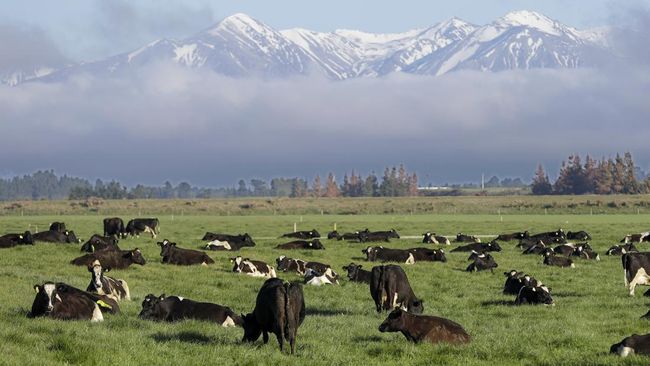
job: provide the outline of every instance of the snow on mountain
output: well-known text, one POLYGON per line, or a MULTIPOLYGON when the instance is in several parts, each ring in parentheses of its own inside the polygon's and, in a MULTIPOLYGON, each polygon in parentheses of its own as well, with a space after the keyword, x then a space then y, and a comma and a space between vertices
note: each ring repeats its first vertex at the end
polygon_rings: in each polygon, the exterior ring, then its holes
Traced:
POLYGON ((434 75, 440 75, 453 71, 467 69, 486 71, 498 71, 512 69, 551 68, 575 68, 597 64, 597 55, 607 52, 606 29, 578 30, 533 11, 514 11, 484 26, 476 26, 455 17, 427 28, 410 30, 402 33, 377 34, 353 30, 338 30, 331 32, 318 32, 297 28, 278 31, 260 21, 241 13, 230 16, 209 28, 183 40, 160 39, 133 51, 93 62, 86 62, 39 74, 32 71, 8 75, 1 79, 3 83, 14 85, 27 80, 55 81, 80 73, 95 75, 115 75, 136 71, 155 62, 173 62, 189 68, 206 69, 229 76, 275 78, 296 75, 321 74, 335 80, 341 80, 358 77, 375 77, 397 72, 434 75))

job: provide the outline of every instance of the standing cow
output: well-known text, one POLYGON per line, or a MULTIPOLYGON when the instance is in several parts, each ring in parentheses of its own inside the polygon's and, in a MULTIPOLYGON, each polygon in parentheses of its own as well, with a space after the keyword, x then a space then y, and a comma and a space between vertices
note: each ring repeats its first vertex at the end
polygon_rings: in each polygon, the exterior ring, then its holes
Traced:
POLYGON ((117 217, 107 218, 103 219, 104 232, 104 236, 108 237, 113 235, 120 238, 126 238, 127 234, 124 222, 121 218, 117 217))
POLYGON ((377 312, 384 310, 391 310, 397 308, 401 308, 407 311, 418 314, 423 313, 423 301, 416 297, 411 287, 406 274, 402 268, 396 265, 387 265, 383 266, 377 266, 373 267, 371 272, 370 293, 375 303, 377 312))

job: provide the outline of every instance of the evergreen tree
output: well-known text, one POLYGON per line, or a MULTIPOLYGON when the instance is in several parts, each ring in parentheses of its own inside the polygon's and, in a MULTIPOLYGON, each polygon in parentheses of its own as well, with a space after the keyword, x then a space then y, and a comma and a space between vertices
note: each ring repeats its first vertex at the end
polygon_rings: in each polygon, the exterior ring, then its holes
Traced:
POLYGON ((325 191, 325 196, 331 198, 340 196, 340 192, 339 190, 334 176, 333 173, 329 173, 326 184, 325 191))
POLYGON ((315 197, 321 197, 323 193, 322 190, 321 184, 321 180, 319 175, 317 175, 314 180, 312 184, 312 195, 315 197))
POLYGON ((539 164, 534 176, 532 184, 532 193, 536 195, 548 195, 553 192, 553 188, 551 184, 547 175, 546 175, 542 165, 539 164))

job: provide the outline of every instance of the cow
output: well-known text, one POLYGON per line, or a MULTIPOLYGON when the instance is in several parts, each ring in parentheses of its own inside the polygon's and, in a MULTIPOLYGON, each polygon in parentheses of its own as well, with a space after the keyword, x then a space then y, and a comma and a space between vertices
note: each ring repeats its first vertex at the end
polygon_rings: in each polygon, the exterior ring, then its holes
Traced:
POLYGON ((65 233, 63 232, 67 231, 66 226, 64 222, 52 222, 49 227, 49 231, 56 231, 61 233, 65 233))
POLYGON ((30 231, 26 231, 25 233, 21 234, 6 234, 0 237, 0 248, 6 248, 13 247, 19 245, 35 245, 30 231))
POLYGON ((276 271, 273 267, 269 265, 264 262, 255 260, 251 260, 247 258, 243 258, 239 256, 229 259, 234 265, 232 271, 238 273, 243 273, 255 277, 266 277, 273 278, 277 277, 276 271))
POLYGON ((205 249, 210 250, 220 250, 237 251, 244 247, 253 247, 256 245, 251 236, 247 233, 240 235, 215 234, 211 233, 207 233, 202 240, 212 240, 206 245, 205 249), (210 239, 206 239, 207 236, 210 239))
POLYGON ((428 232, 423 234, 423 238, 422 243, 426 243, 440 245, 449 245, 451 244, 449 240, 449 239, 444 236, 439 236, 434 233, 433 233, 428 232))
POLYGON ((600 257, 599 254, 593 251, 588 243, 586 243, 582 244, 576 245, 575 249, 571 256, 580 257, 580 258, 593 260, 600 261, 600 257))
POLYGON ((650 241, 650 232, 642 232, 644 233, 634 234, 628 234, 619 242, 622 243, 639 243, 646 242, 650 241))
POLYGON ((371 272, 362 269, 362 265, 358 265, 352 263, 342 268, 348 272, 347 276, 349 280, 353 282, 370 283, 371 279, 371 272))
POLYGON ((319 239, 313 239, 311 242, 303 240, 298 240, 282 244, 276 246, 276 249, 283 249, 287 250, 298 249, 323 250, 326 248, 322 244, 319 239))
POLYGON ((89 320, 92 322, 99 322, 104 320, 103 312, 115 314, 119 313, 119 306, 115 300, 106 296, 95 294, 80 290, 64 283, 45 282, 43 285, 34 285, 34 289, 36 294, 31 310, 28 314, 28 317, 32 318, 45 316, 61 320, 89 320))
POLYGON ((120 250, 118 243, 118 239, 114 236, 106 237, 95 234, 85 243, 81 246, 80 250, 86 252, 90 253, 101 250, 107 249, 116 250, 120 250))
POLYGON ((544 252, 544 257, 543 264, 551 266, 564 267, 570 267, 574 269, 575 265, 571 259, 564 257, 557 256, 552 252, 546 252, 545 254, 544 252))
POLYGON ((566 239, 566 235, 563 230, 564 229, 557 229, 559 230, 548 232, 544 232, 536 234, 530 236, 530 238, 535 239, 539 239, 543 240, 546 238, 559 238, 566 239))
POLYGON ((160 224, 158 218, 137 218, 129 221, 126 226, 125 231, 133 237, 138 236, 142 233, 151 233, 152 238, 156 238, 160 231, 160 224))
POLYGON ((341 236, 335 229, 334 231, 328 232, 327 237, 328 240, 337 239, 338 241, 341 236))
POLYGON ((243 319, 228 307, 212 303, 200 302, 177 296, 167 296, 164 294, 157 296, 149 293, 144 299, 142 303, 142 309, 139 315, 140 319, 158 321, 173 322, 190 319, 213 322, 225 327, 243 326, 243 319))
POLYGON ((612 345, 610 348, 610 353, 615 353, 622 357, 626 357, 630 355, 636 354, 645 355, 650 355, 650 334, 641 335, 633 334, 633 335, 625 338, 620 342, 612 345))
POLYGON ((411 314, 401 309, 396 309, 391 312, 383 323, 379 327, 379 332, 401 332, 409 342, 419 343, 425 341, 430 343, 465 344, 471 341, 470 335, 464 330, 462 326, 448 319, 434 316, 419 315, 411 314))
POLYGON ((138 248, 131 250, 115 250, 107 249, 87 254, 74 259, 70 263, 74 265, 85 266, 90 266, 96 259, 105 266, 114 269, 125 269, 134 264, 145 265, 146 262, 141 252, 138 248))
POLYGON ((635 287, 638 285, 650 285, 650 252, 640 252, 638 253, 627 253, 622 256, 622 264, 624 271, 625 286, 628 286, 630 296, 634 296, 635 287))
POLYGON ((313 229, 309 231, 300 231, 289 233, 284 234, 279 238, 288 238, 305 239, 309 239, 320 238, 320 233, 315 229, 313 229))
POLYGON ((527 231, 523 231, 525 232, 517 232, 506 234, 499 234, 495 240, 504 241, 510 241, 518 239, 520 240, 529 238, 530 236, 529 232, 527 231))
POLYGON ((456 242, 481 243, 479 242, 481 242, 480 238, 476 236, 464 234, 459 232, 456 236, 456 242))
POLYGON ((373 266, 371 273, 370 293, 375 303, 377 313, 383 310, 391 310, 397 308, 401 308, 407 311, 418 314, 422 313, 424 309, 422 300, 418 299, 414 293, 411 287, 406 274, 402 268, 396 265, 373 266))
POLYGON ((524 250, 522 253, 524 255, 528 255, 533 254, 538 255, 543 254, 548 252, 550 253, 554 253, 554 249, 548 246, 546 246, 541 240, 537 243, 526 248, 524 250))
POLYGON ((341 235, 338 235, 337 240, 356 241, 361 241, 360 236, 363 234, 368 234, 370 233, 369 229, 365 229, 360 231, 358 231, 351 233, 345 233, 341 235))
POLYGON ((381 246, 375 247, 368 246, 366 249, 362 250, 362 253, 366 255, 366 260, 372 262, 376 261, 387 262, 396 262, 408 264, 415 264, 415 256, 407 250, 385 248, 381 246))
POLYGON ((268 333, 275 334, 282 353, 286 339, 289 343, 292 355, 295 351, 295 343, 298 329, 304 320, 306 311, 304 297, 301 284, 287 283, 279 279, 267 279, 257 295, 255 307, 252 313, 242 316, 244 331, 243 341, 254 342, 262 335, 264 343, 268 342, 268 333))
POLYGON ((161 263, 179 265, 204 265, 213 264, 214 260, 205 253, 200 251, 188 249, 180 248, 176 246, 178 244, 170 242, 166 239, 157 243, 161 248, 160 256, 162 256, 161 263))
POLYGON ((106 276, 104 274, 110 271, 110 267, 104 267, 103 269, 100 262, 96 260, 88 269, 92 276, 90 283, 85 291, 105 295, 113 298, 118 301, 123 300, 130 300, 130 291, 127 282, 121 279, 116 279, 112 277, 106 276))
POLYGON ((323 272, 317 272, 311 268, 307 268, 304 275, 304 283, 308 285, 319 286, 327 284, 339 284, 337 277, 329 267, 323 272))
POLYGON ((389 242, 391 238, 399 239, 400 237, 398 233, 397 233, 395 229, 391 229, 390 231, 383 231, 371 232, 365 231, 359 232, 359 241, 363 243, 364 242, 373 242, 382 241, 389 242))
POLYGON ((628 253, 635 252, 639 252, 637 248, 631 243, 627 244, 621 245, 615 245, 610 248, 606 253, 606 255, 617 255, 615 256, 622 255, 628 253))
POLYGON ((497 241, 492 241, 487 243, 482 243, 478 242, 469 244, 463 246, 459 246, 451 250, 451 252, 469 252, 473 251, 482 252, 480 251, 487 252, 494 252, 492 251, 500 252, 502 249, 497 241))
POLYGON ((473 252, 477 254, 473 261, 466 269, 467 272, 476 272, 480 271, 489 270, 493 272, 493 269, 498 267, 498 265, 494 259, 489 253, 484 253, 480 254, 473 252))
POLYGON ((569 231, 566 234, 566 239, 570 240, 574 240, 583 241, 592 240, 592 237, 585 231, 579 231, 575 232, 569 231))
MULTIPOLYGON (((317 262, 308 262, 303 260, 290 258, 285 256, 281 256, 276 259, 277 269, 284 272, 291 271, 295 272, 301 275, 305 275, 306 269, 310 268, 320 273, 324 273, 327 269, 331 269, 330 265, 317 262)), ((338 277, 337 273, 333 272, 336 277, 338 277)))
POLYGON ((436 261, 445 262, 447 261, 444 250, 442 249, 418 248, 411 248, 406 250, 412 254, 416 262, 423 261, 436 261))
POLYGON ((568 244, 564 244, 554 247, 553 250, 556 254, 560 254, 566 256, 570 256, 574 253, 576 249, 576 245, 572 243, 566 243, 568 244))
POLYGON ((110 236, 114 236, 120 238, 127 238, 127 232, 125 228, 124 222, 121 218, 117 217, 107 218, 103 219, 104 234, 103 235, 107 237, 110 236))
POLYGON ((81 242, 75 235, 74 231, 67 231, 61 232, 49 230, 33 234, 32 237, 33 241, 39 241, 53 243, 79 243, 81 242))
POLYGON ((541 304, 554 306, 555 304, 550 292, 550 289, 545 286, 532 286, 526 285, 521 288, 515 300, 515 305, 527 305, 525 304, 536 305, 541 304))
POLYGON ((538 287, 542 286, 542 283, 531 276, 527 275, 522 272, 518 272, 515 270, 508 272, 503 272, 506 277, 506 281, 504 285, 503 294, 518 295, 522 287, 527 286, 538 287))

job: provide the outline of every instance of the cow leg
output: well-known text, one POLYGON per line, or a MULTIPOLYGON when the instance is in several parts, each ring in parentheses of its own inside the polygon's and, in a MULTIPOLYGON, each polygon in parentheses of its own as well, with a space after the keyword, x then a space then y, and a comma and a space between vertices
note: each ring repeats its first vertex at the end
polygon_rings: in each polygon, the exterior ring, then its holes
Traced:
POLYGON ((267 331, 263 331, 263 343, 266 344, 268 343, 269 337, 269 336, 267 331))
POLYGON ((295 335, 294 335, 289 338, 289 342, 291 351, 292 356, 293 355, 295 350, 295 335))
POLYGON ((285 340, 284 333, 285 332, 281 330, 276 335, 279 345, 281 353, 283 352, 283 348, 285 340))

